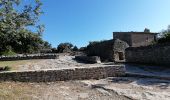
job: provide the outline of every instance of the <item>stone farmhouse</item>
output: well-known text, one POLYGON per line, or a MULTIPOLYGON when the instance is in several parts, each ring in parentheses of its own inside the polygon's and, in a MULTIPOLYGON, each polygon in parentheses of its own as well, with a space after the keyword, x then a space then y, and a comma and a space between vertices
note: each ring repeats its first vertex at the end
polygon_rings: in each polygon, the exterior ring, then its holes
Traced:
POLYGON ((129 47, 137 47, 146 46, 150 45, 157 40, 157 34, 159 33, 143 32, 113 32, 113 39, 111 40, 104 41, 97 43, 90 47, 88 47, 87 54, 91 56, 100 56, 103 61, 107 61, 120 62, 124 62, 125 60, 125 49, 129 47))
POLYGON ((152 43, 157 40, 157 35, 158 33, 143 32, 113 32, 113 38, 118 39, 119 39, 128 43, 130 47, 134 47, 147 46, 151 44, 152 43))

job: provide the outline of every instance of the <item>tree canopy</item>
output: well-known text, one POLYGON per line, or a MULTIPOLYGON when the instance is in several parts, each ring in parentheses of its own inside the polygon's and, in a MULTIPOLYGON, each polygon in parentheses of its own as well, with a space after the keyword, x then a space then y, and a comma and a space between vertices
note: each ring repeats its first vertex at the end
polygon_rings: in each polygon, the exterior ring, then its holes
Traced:
POLYGON ((165 43, 170 42, 170 24, 167 29, 162 31, 160 34, 160 40, 159 38, 158 43, 165 43))
POLYGON ((9 48, 18 53, 31 53, 36 52, 45 45, 49 47, 49 45, 47 42, 43 41, 41 37, 44 29, 44 25, 41 25, 39 21, 39 17, 42 13, 42 12, 41 8, 42 4, 40 0, 30 0, 33 2, 27 4, 23 3, 23 0, 0 0, 0 52, 3 52, 9 49, 9 48), (31 29, 35 30, 34 32, 32 31, 31 30, 31 29))
POLYGON ((73 46, 73 44, 69 43, 65 42, 67 43, 60 43, 57 48, 58 52, 61 53, 66 52, 70 52, 72 50, 73 46))

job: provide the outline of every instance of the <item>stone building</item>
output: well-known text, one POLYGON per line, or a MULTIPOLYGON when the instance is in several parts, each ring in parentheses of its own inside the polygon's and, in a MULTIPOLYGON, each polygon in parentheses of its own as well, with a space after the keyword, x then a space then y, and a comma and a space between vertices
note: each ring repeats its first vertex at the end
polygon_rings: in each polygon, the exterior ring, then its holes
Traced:
POLYGON ((113 38, 115 39, 119 39, 128 43, 130 45, 128 46, 134 47, 147 46, 151 44, 155 41, 156 41, 157 37, 157 34, 159 33, 153 33, 145 31, 146 32, 113 32, 113 38))
POLYGON ((125 60, 125 49, 130 46, 125 42, 118 39, 111 39, 113 40, 108 40, 96 43, 87 47, 87 54, 90 56, 100 56, 101 60, 104 61, 108 61, 121 62, 125 60))
POLYGON ((104 41, 96 43, 91 46, 88 47, 87 50, 88 55, 93 56, 100 56, 101 58, 101 59, 110 61, 119 62, 125 61, 125 49, 129 47, 137 47, 146 46, 150 45, 157 40, 157 34, 159 33, 151 33, 149 29, 145 29, 145 31, 143 32, 113 32, 113 39, 111 40, 104 41))

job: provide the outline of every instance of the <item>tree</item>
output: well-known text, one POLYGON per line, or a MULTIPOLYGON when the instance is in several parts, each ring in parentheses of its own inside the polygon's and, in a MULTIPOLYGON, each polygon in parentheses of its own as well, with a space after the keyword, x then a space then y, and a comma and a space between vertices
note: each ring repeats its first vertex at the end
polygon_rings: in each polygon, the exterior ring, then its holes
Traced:
POLYGON ((39 17, 42 13, 41 9, 42 3, 41 4, 40 0, 30 0, 34 3, 33 4, 29 4, 29 3, 22 6, 23 1, 21 0, 0 0, 0 44, 0 52, 6 51, 8 46, 11 46, 12 50, 19 53, 29 53, 33 52, 38 51, 44 42, 43 41, 41 37, 42 33, 44 29, 44 25, 38 24, 39 22, 39 17), (35 30, 37 31, 33 32, 27 28, 32 27, 35 30))
POLYGON ((162 31, 159 35, 159 38, 158 43, 163 43, 170 42, 170 24, 167 29, 162 31))
POLYGON ((78 47, 76 46, 74 46, 73 49, 73 51, 78 51, 78 47))
POLYGON ((66 52, 70 52, 72 50, 73 44, 69 43, 60 43, 57 48, 58 52, 61 53, 66 52))
POLYGON ((43 48, 46 49, 51 49, 52 47, 50 43, 46 41, 44 41, 43 44, 43 48))
POLYGON ((146 28, 144 30, 145 33, 150 33, 150 29, 146 28))

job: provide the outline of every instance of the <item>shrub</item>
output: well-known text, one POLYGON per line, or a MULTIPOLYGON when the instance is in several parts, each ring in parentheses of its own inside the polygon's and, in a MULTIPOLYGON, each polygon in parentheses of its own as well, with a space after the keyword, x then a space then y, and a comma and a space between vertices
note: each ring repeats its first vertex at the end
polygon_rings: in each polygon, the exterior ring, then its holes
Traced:
POLYGON ((7 66, 5 66, 4 69, 4 71, 10 71, 11 69, 11 67, 7 66))
POLYGON ((72 50, 73 44, 69 43, 65 42, 67 43, 60 43, 57 48, 58 52, 59 53, 70 52, 72 50))
POLYGON ((170 24, 167 29, 162 31, 159 35, 160 35, 160 37, 158 41, 158 43, 165 43, 170 42, 170 24))
POLYGON ((0 71, 10 71, 11 69, 11 67, 7 66, 3 67, 0 67, 0 71))
POLYGON ((9 56, 15 55, 17 54, 13 51, 11 46, 7 46, 5 51, 0 53, 2 54, 0 55, 9 56))
POLYGON ((74 46, 73 49, 73 51, 78 51, 78 47, 76 46, 74 46))

